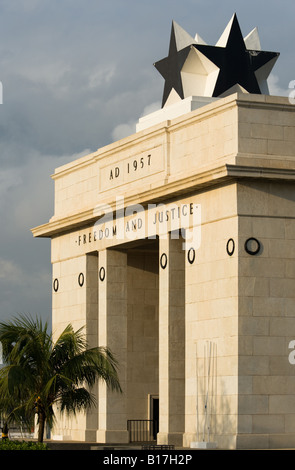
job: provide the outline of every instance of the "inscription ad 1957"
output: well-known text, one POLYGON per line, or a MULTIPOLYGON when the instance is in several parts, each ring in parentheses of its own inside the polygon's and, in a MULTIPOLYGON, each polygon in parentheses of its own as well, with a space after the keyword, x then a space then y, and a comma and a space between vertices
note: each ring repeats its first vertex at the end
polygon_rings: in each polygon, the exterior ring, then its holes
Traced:
POLYGON ((100 187, 102 191, 109 189, 144 178, 164 170, 163 147, 161 146, 145 152, 143 152, 138 155, 131 156, 115 163, 101 168, 100 175, 100 187))

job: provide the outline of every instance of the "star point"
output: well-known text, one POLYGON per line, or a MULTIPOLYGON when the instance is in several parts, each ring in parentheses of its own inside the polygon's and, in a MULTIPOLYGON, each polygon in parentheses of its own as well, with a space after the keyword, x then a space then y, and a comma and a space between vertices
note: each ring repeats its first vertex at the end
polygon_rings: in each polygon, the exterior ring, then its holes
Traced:
POLYGON ((195 40, 182 28, 174 21, 172 23, 169 49, 169 53, 167 57, 153 64, 165 80, 165 84, 162 103, 162 108, 166 103, 172 91, 176 92, 180 99, 184 98, 183 88, 181 76, 181 71, 184 64, 190 51, 190 46, 195 43, 195 40))

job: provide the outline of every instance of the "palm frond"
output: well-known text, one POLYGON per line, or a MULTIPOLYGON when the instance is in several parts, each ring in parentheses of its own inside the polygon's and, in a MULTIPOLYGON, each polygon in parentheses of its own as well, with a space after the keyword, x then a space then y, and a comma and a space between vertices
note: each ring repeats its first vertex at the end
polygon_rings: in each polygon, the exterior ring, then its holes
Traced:
POLYGON ((0 340, 3 350, 3 355, 5 362, 14 363, 21 363, 25 364, 29 359, 34 358, 35 362, 41 362, 50 344, 50 336, 47 331, 47 322, 43 327, 42 321, 37 318, 35 320, 30 316, 26 315, 22 315, 8 322, 0 322, 0 340))
POLYGON ((117 371, 117 362, 109 349, 105 347, 96 347, 84 351, 68 360, 62 367, 62 374, 71 378, 78 384, 86 382, 88 386, 93 386, 97 378, 105 381, 108 387, 116 391, 122 391, 119 382, 117 371))
POLYGON ((66 393, 64 393, 60 401, 60 409, 61 413, 65 413, 69 415, 71 414, 75 416, 79 412, 84 411, 92 406, 97 405, 94 396, 84 387, 79 388, 73 388, 69 389, 66 393))

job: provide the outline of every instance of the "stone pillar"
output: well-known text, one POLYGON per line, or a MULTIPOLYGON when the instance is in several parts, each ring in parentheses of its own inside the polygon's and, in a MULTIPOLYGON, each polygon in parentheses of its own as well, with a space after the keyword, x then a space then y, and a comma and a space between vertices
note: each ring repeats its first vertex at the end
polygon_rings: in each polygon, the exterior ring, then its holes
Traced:
MULTIPOLYGON (((85 287, 86 301, 86 336, 89 349, 90 348, 97 347, 98 343, 98 252, 94 252, 86 255, 86 283, 85 287)), ((91 407, 86 414, 86 420, 85 441, 94 442, 96 441, 96 432, 98 428, 98 411, 96 407, 91 407)), ((98 385, 96 384, 91 391, 94 395, 97 402, 98 402, 98 385)), ((79 278, 80 282, 83 279, 79 278)))
POLYGON ((159 423, 158 444, 172 444, 182 446, 184 428, 185 392, 185 362, 184 358, 185 338, 185 255, 182 245, 183 239, 173 239, 169 236, 160 240, 159 245, 160 266, 159 271, 159 423))
MULTIPOLYGON (((86 334, 86 338, 90 347, 97 346, 97 273, 98 269, 97 264, 97 254, 93 253, 62 260, 53 264, 53 292, 52 305, 53 336, 55 341, 68 324, 72 325, 74 331, 86 326, 86 332, 83 328, 83 334, 86 334)), ((91 407, 85 414, 84 412, 78 413, 74 416, 60 415, 57 408, 57 420, 53 429, 52 434, 53 439, 73 440, 82 441, 96 441, 97 421, 97 408, 91 407)), ((97 385, 91 391, 97 399, 97 385)))
POLYGON ((119 378, 121 386, 123 390, 123 394, 109 390, 102 380, 99 384, 99 426, 97 434, 97 441, 107 443, 127 443, 129 440, 127 429, 127 399, 126 395, 127 351, 127 253, 111 250, 99 251, 99 313, 98 330, 99 346, 108 346, 116 358, 119 365, 119 378))

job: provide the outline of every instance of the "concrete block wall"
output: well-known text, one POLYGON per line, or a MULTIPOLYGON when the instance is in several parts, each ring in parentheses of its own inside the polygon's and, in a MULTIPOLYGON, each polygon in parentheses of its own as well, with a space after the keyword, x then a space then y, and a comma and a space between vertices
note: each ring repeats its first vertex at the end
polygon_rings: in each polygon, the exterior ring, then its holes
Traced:
POLYGON ((295 225, 294 208, 295 196, 292 184, 276 182, 261 183, 254 182, 238 186, 238 196, 240 216, 239 221, 239 392, 239 405, 238 442, 239 448, 260 447, 269 448, 292 447, 295 437, 295 417, 294 396, 295 368, 288 360, 290 351, 289 344, 295 337, 294 317, 295 313, 295 225), (256 237, 260 244, 260 249, 256 256, 246 254, 244 246, 245 240, 249 237, 256 237))
POLYGON ((159 330, 158 326, 159 316, 159 264, 158 253, 149 253, 131 250, 128 254, 128 311, 127 338, 128 358, 127 389, 128 402, 127 405, 127 419, 151 419, 149 412, 149 395, 157 396, 159 392, 159 330))

